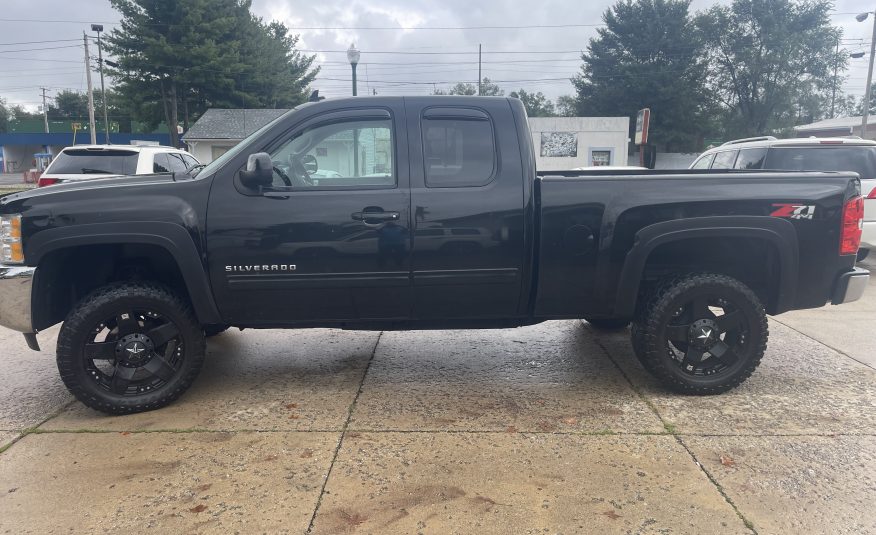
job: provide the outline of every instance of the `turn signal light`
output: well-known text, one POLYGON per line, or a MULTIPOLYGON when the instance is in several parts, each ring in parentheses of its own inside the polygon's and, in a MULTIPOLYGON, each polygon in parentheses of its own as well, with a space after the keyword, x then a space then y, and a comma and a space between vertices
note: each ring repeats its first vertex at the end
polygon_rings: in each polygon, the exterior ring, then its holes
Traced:
POLYGON ((24 258, 22 241, 21 216, 17 214, 0 215, 0 262, 7 263, 24 263, 24 258))
POLYGON ((843 209, 842 226, 840 241, 840 255, 852 255, 857 254, 861 241, 862 236, 864 212, 864 202, 862 196, 858 196, 848 200, 845 204, 843 209))
POLYGON ((38 179, 37 187, 42 187, 51 185, 55 184, 59 182, 59 179, 55 178, 42 178, 42 177, 38 179))

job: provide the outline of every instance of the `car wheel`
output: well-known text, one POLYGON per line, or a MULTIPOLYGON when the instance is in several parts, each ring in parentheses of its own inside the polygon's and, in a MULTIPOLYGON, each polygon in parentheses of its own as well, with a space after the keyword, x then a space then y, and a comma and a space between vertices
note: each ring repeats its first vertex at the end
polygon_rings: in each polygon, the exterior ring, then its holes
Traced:
POLYGON ((157 409, 174 401, 193 383, 203 363, 205 352, 204 334, 189 305, 166 287, 144 282, 109 285, 98 289, 77 303, 67 317, 59 333, 57 347, 57 362, 62 380, 75 397, 89 407, 109 414, 127 414, 157 409))
POLYGON ((593 319, 585 319, 594 329, 604 331, 614 331, 624 329, 630 324, 630 320, 610 318, 595 318, 593 319))
POLYGON ((751 289, 737 280, 724 275, 712 274, 688 275, 662 287, 642 312, 642 322, 639 326, 640 359, 645 367, 671 389, 681 393, 703 395, 725 392, 739 385, 751 375, 760 363, 766 348, 768 328, 764 307, 751 289))
POLYGON ((868 257, 870 253, 870 249, 866 248, 860 248, 857 253, 857 257, 856 262, 860 262, 864 260, 868 257))

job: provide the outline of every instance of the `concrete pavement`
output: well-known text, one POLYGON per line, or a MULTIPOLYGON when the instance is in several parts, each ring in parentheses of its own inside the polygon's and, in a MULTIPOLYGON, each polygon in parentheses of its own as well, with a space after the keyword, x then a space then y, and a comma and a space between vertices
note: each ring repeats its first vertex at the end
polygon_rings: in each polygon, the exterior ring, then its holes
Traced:
MULTIPOLYGON (((21 533, 143 531, 209 533, 876 533, 876 371, 818 341, 819 332, 799 333, 783 315, 771 323, 771 347, 755 375, 738 390, 715 397, 683 397, 666 392, 644 372, 631 353, 627 333, 597 334, 581 321, 561 321, 510 330, 370 333, 328 330, 227 332, 209 341, 206 368, 192 389, 171 407, 125 417, 107 417, 71 401, 57 377, 52 350, 54 330, 41 335, 43 353, 28 352, 19 334, 0 331, 0 443, 9 447, 0 456, 0 532, 21 533)), ((876 343, 863 339, 862 353, 876 352, 876 343)), ((861 306, 876 304, 875 290, 861 306)))

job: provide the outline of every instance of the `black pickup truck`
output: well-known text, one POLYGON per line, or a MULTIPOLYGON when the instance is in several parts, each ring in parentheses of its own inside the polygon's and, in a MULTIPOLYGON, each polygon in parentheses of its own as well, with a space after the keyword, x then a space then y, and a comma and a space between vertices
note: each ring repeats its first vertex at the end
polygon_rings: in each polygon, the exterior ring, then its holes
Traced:
POLYGON ((194 380, 204 360, 205 337, 225 329, 333 327, 359 329, 507 328, 560 318, 584 318, 596 329, 624 328, 632 321, 632 347, 643 366, 677 392, 697 394, 722 393, 751 375, 764 354, 768 333, 766 315, 859 299, 870 274, 855 267, 863 210, 858 177, 854 173, 590 172, 538 173, 525 111, 517 99, 478 97, 368 97, 307 103, 278 118, 199 171, 182 174, 103 179, 15 194, 1 200, 2 260, 0 267, 0 325, 23 332, 30 348, 39 349, 35 333, 63 321, 57 341, 57 362, 63 382, 83 404, 113 414, 155 409, 176 399, 194 380))

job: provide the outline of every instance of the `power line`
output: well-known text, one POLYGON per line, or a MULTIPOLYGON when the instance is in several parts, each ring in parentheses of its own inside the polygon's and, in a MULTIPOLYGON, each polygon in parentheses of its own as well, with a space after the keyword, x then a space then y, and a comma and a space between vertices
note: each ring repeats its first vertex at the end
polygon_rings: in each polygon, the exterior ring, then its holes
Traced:
POLYGON ((42 44, 47 43, 66 42, 79 41, 79 39, 60 39, 56 40, 50 40, 30 41, 20 42, 4 43, 0 43, 0 46, 25 45, 23 44, 42 44))

